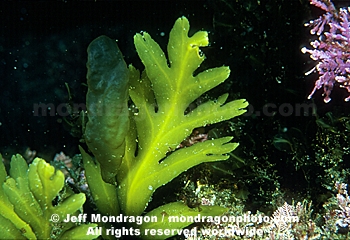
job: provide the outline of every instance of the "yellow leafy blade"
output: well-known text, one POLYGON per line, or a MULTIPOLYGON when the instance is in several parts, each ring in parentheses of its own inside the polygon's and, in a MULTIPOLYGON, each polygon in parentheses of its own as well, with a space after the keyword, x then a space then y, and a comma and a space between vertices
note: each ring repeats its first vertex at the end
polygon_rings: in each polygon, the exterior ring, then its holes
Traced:
POLYGON ((208 46, 209 43, 208 34, 206 31, 199 31, 195 33, 192 37, 189 37, 188 34, 190 27, 188 19, 186 17, 182 17, 177 19, 169 35, 169 41, 167 49, 168 51, 170 65, 173 72, 179 76, 176 82, 178 89, 189 83, 185 81, 189 78, 187 77, 192 75, 194 71, 198 68, 205 58, 204 54, 201 53, 199 48, 208 46))
POLYGON ((194 77, 194 81, 192 83, 188 83, 183 86, 183 90, 181 92, 182 95, 181 98, 185 97, 187 98, 189 102, 193 102, 197 97, 202 95, 204 93, 215 87, 226 80, 230 74, 230 70, 229 67, 223 67, 220 67, 208 69, 200 73, 194 77), (196 98, 194 97, 197 96, 196 98))
POLYGON ((57 214, 60 216, 60 219, 64 219, 68 214, 75 215, 72 213, 76 213, 77 211, 82 209, 82 205, 85 203, 86 199, 86 198, 85 194, 81 193, 79 193, 70 196, 59 204, 59 205, 56 206, 49 212, 57 214))
POLYGON ((170 96, 171 92, 175 91, 174 86, 172 73, 169 68, 167 64, 167 60, 164 53, 157 43, 153 40, 149 34, 144 31, 142 35, 137 33, 134 37, 134 41, 136 49, 145 67, 147 74, 148 78, 152 81, 154 93, 156 97, 158 105, 162 104, 161 100, 167 98, 167 96, 170 96))
POLYGON ((10 175, 15 179, 16 179, 19 177, 23 178, 26 177, 26 173, 28 169, 28 166, 26 162, 23 157, 19 154, 15 154, 17 155, 12 156, 11 161, 10 175))
POLYGON ((239 144, 237 143, 228 143, 233 137, 225 137, 220 139, 208 140, 203 142, 197 143, 189 147, 184 148, 177 150, 172 153, 161 162, 158 167, 157 171, 151 172, 146 176, 139 180, 137 184, 135 184, 135 190, 138 187, 142 188, 142 187, 151 185, 154 190, 161 186, 167 183, 177 176, 181 173, 191 168, 192 167, 204 162, 211 162, 216 161, 225 160, 229 158, 229 156, 224 154, 226 154, 234 150, 239 144), (163 176, 160 178, 157 176, 163 176))
MULTIPOLYGON (((0 213, 0 232, 10 232, 14 234, 18 235, 18 232, 20 232, 28 239, 34 239, 35 235, 29 224, 28 224, 19 217, 14 210, 14 207, 10 202, 6 201, 5 203, 5 198, 7 201, 7 197, 4 194, 1 188, 0 193, 0 206, 1 204, 0 213)), ((19 238, 11 238, 14 239, 21 239, 19 238)))
POLYGON ((35 235, 30 226, 18 216, 14 210, 14 206, 9 200, 7 196, 4 191, 3 184, 7 178, 7 174, 2 160, 2 156, 0 154, 0 185, 1 183, 0 190, 0 232, 3 233, 8 232, 9 234, 7 238, 10 239, 21 239, 24 237, 28 239, 34 239, 35 235), (21 237, 17 234, 22 233, 21 237))
POLYGON ((99 163, 95 164, 92 158, 85 152, 83 148, 79 146, 80 151, 82 155, 84 167, 86 172, 87 182, 88 182, 91 193, 96 205, 101 213, 105 215, 116 215, 120 213, 120 212, 115 185, 110 184, 103 181, 101 174, 101 169, 99 163))
MULTIPOLYGON (((16 227, 11 221, 0 215, 0 227, 1 235, 0 239, 26 239, 28 238, 24 237, 19 229, 16 229, 16 227)), ((32 236, 35 237, 34 233, 33 232, 32 236)), ((24 232, 25 231, 27 230, 23 228, 24 232)))
POLYGON ((183 125, 188 126, 194 126, 198 127, 207 125, 208 124, 212 124, 224 121, 243 114, 247 111, 244 108, 248 107, 248 102, 244 99, 235 100, 224 104, 225 101, 228 95, 224 94, 216 100, 211 100, 204 103, 200 105, 194 110, 187 115, 183 125))
POLYGON ((54 167, 44 161, 44 160, 37 158, 32 163, 29 168, 28 174, 29 182, 29 186, 34 195, 36 199, 43 199, 38 203, 41 205, 42 209, 46 209, 52 206, 52 202, 64 185, 64 174, 60 171, 56 171, 54 167))
POLYGON ((61 231, 54 233, 51 218, 56 213, 62 221, 68 214, 74 215, 78 209, 81 209, 86 199, 84 194, 73 194, 63 201, 59 199, 57 206, 53 206, 52 202, 59 194, 64 184, 64 177, 62 171, 57 171, 43 159, 37 158, 32 163, 29 168, 22 156, 18 155, 12 159, 10 172, 10 176, 6 176, 6 172, 2 163, 0 165, 0 179, 2 180, 0 190, 0 232, 5 231, 13 233, 13 236, 8 234, 8 238, 20 239, 24 237, 27 239, 49 239, 55 234, 58 239, 68 228, 75 227, 73 223, 62 223, 61 231))
POLYGON ((229 71, 226 71, 225 76, 217 76, 218 81, 211 81, 211 83, 201 90, 197 92, 195 96, 186 90, 191 86, 197 89, 201 89, 200 84, 198 87, 198 82, 203 75, 194 77, 193 73, 205 59, 204 55, 200 54, 199 47, 208 46, 208 39, 207 32, 202 31, 197 33, 191 37, 188 37, 189 23, 187 19, 183 17, 178 19, 175 23, 170 35, 168 47, 168 51, 170 66, 169 67, 164 53, 157 43, 152 39, 148 33, 136 34, 134 38, 135 46, 140 57, 145 67, 148 78, 151 80, 157 104, 159 109, 165 112, 170 103, 175 104, 178 109, 183 112, 188 105, 195 99, 208 90, 216 86, 227 78, 229 71))
POLYGON ((225 154, 230 152, 238 145, 233 143, 227 143, 232 138, 217 139, 176 151, 169 155, 185 138, 189 136, 194 128, 224 121, 244 113, 248 103, 243 99, 230 102, 225 104, 228 94, 224 94, 216 100, 211 100, 200 105, 189 113, 185 114, 190 104, 204 93, 226 80, 230 72, 229 67, 220 67, 209 69, 194 75, 195 71, 205 59, 204 55, 200 52, 200 48, 208 45, 208 32, 200 31, 189 37, 189 22, 184 16, 176 21, 170 33, 167 50, 168 61, 166 55, 155 41, 145 32, 134 37, 135 47, 142 62, 145 66, 145 73, 138 77, 139 73, 134 69, 130 67, 131 76, 129 94, 136 107, 136 112, 131 114, 136 126, 131 132, 136 135, 136 144, 128 140, 132 150, 137 145, 134 156, 130 151, 122 162, 121 169, 118 173, 118 182, 120 186, 118 190, 118 197, 123 211, 128 215, 138 215, 143 212, 153 192, 160 186, 168 182, 182 172, 203 162, 224 160, 228 158, 225 154), (215 147, 208 146, 213 143, 215 147))
POLYGON ((16 213, 19 217, 29 224, 35 233, 36 234, 40 233, 44 233, 48 231, 47 226, 42 226, 41 224, 44 220, 43 213, 38 202, 36 200, 32 193, 29 190, 28 184, 26 187, 23 185, 29 183, 24 183, 22 178, 17 178, 17 183, 13 178, 9 178, 3 185, 4 192, 7 196, 10 201, 13 205, 16 213))

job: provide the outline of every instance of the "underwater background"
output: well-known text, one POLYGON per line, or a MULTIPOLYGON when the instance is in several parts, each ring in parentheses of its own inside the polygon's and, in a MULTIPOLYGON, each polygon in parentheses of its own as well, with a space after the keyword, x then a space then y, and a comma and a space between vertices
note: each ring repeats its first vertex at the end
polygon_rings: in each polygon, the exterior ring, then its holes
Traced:
MULTIPOLYGON (((0 150, 6 165, 13 154, 21 153, 29 163, 36 156, 52 161, 57 153, 63 152, 68 156, 79 154, 82 132, 77 121, 79 113, 70 111, 70 104, 85 104, 87 47, 92 40, 103 34, 116 40, 127 64, 131 63, 139 69, 143 68, 135 50, 133 39, 135 33, 147 31, 165 51, 171 27, 177 18, 184 16, 189 19, 191 27, 190 34, 204 29, 209 32, 210 46, 201 49, 207 58, 201 66, 200 70, 215 66, 229 66, 231 70, 229 79, 199 99, 215 98, 226 92, 230 93, 229 100, 244 98, 249 102, 248 112, 242 116, 197 130, 215 136, 226 136, 229 132, 240 145, 231 155, 229 161, 203 164, 182 174, 169 186, 156 192, 154 199, 168 191, 175 192, 168 199, 179 198, 196 206, 187 189, 183 190, 179 183, 187 180, 217 186, 216 190, 227 189, 244 203, 244 209, 254 212, 258 210, 270 214, 285 202, 292 205, 292 201, 311 203, 315 215, 326 216, 328 209, 324 210, 324 204, 337 193, 335 183, 348 183, 350 160, 349 149, 350 103, 344 101, 347 91, 336 86, 332 92, 332 102, 324 103, 321 91, 317 91, 311 99, 307 98, 314 86, 314 81, 318 78, 316 73, 304 76, 316 64, 299 50, 317 37, 310 34, 304 23, 324 13, 306 0, 210 0, 204 1, 64 1, 1 1, 0 6, 0 150), (38 111, 38 103, 51 106, 46 112, 38 111)), ((334 1, 334 5, 338 8, 350 5, 350 1, 334 1)), ((318 220, 321 227, 324 220, 318 220)))

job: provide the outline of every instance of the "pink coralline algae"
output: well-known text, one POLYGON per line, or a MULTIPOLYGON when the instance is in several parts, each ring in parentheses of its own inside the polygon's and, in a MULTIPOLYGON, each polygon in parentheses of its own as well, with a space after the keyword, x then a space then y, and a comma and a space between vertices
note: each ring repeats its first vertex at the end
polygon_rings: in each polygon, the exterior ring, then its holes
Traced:
POLYGON ((310 3, 323 10, 326 12, 317 19, 306 23, 305 26, 311 27, 310 33, 314 35, 319 35, 318 39, 309 43, 314 49, 308 49, 304 47, 300 50, 304 53, 310 54, 310 58, 317 62, 316 66, 304 74, 308 75, 313 72, 318 72, 319 76, 311 93, 308 97, 310 99, 316 91, 323 87, 324 102, 327 103, 331 101, 330 94, 335 84, 347 89, 349 96, 345 98, 345 102, 350 100, 350 48, 350 21, 350 7, 337 10, 330 0, 310 0, 310 3))

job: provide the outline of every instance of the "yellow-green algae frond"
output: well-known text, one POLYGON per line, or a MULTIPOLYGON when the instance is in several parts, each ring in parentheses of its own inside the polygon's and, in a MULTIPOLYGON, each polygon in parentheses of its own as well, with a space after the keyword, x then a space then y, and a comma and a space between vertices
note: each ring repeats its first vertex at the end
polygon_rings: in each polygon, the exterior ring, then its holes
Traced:
POLYGON ((62 172, 57 170, 43 159, 37 158, 31 163, 29 167, 21 155, 12 156, 10 172, 8 177, 0 155, 0 219, 0 239, 93 239, 99 236, 93 234, 87 235, 88 228, 98 226, 95 224, 88 224, 76 225, 72 223, 61 223, 67 214, 74 215, 80 212, 85 201, 85 194, 72 194, 62 200, 58 196, 64 185, 64 176, 62 172), (55 198, 57 203, 53 205, 55 198))
POLYGON ((188 33, 190 25, 187 19, 183 17, 178 19, 170 33, 167 50, 168 61, 164 52, 148 33, 139 34, 135 35, 134 40, 137 52, 145 67, 145 72, 139 77, 138 71, 131 67, 130 90, 130 96, 139 112, 131 118, 136 123, 130 129, 130 136, 136 135, 137 145, 135 139, 127 140, 127 153, 122 163, 120 171, 117 175, 120 186, 118 193, 122 208, 129 214, 136 214, 142 212, 154 191, 188 169, 201 163, 229 159, 225 154, 234 150, 239 144, 230 142, 232 137, 213 139, 171 152, 190 134, 194 128, 227 120, 244 113, 248 103, 243 99, 230 102, 225 104, 228 94, 224 94, 214 101, 208 101, 200 105, 189 113, 185 114, 186 109, 196 99, 204 93, 226 80, 230 72, 229 67, 221 67, 208 69, 193 76, 194 72, 205 59, 199 48, 209 45, 208 33, 204 31, 199 31, 189 38, 188 33), (144 199, 144 204, 140 200, 140 192, 144 199), (133 154, 137 146, 137 156, 133 154))

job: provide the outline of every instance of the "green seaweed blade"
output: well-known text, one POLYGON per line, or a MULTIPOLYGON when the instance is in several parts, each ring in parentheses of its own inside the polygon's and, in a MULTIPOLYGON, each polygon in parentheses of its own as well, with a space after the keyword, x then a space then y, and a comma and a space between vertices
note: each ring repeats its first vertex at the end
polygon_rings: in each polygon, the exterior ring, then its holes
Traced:
POLYGON ((200 48, 209 45, 208 34, 204 31, 200 31, 189 37, 189 21, 183 16, 176 21, 170 33, 168 48, 169 63, 164 52, 148 33, 136 34, 134 38, 135 47, 144 66, 146 71, 139 76, 134 68, 130 66, 130 87, 129 94, 137 109, 137 113, 130 115, 136 125, 130 128, 130 134, 136 135, 137 143, 137 156, 134 151, 136 142, 126 140, 126 153, 117 177, 119 183, 118 196, 123 211, 129 215, 138 215, 142 213, 154 191, 159 187, 165 184, 184 171, 203 162, 225 160, 229 157, 225 154, 234 150, 239 144, 229 143, 231 137, 210 140, 205 143, 197 144, 187 148, 176 150, 181 142, 190 135, 193 129, 199 127, 227 120, 244 113, 248 104, 245 100, 241 99, 226 103, 228 94, 224 94, 216 100, 209 100, 185 115, 187 107, 205 92, 215 87, 227 79, 230 72, 229 68, 224 66, 205 70, 194 76, 194 72, 204 60, 205 56, 200 52, 200 48))

